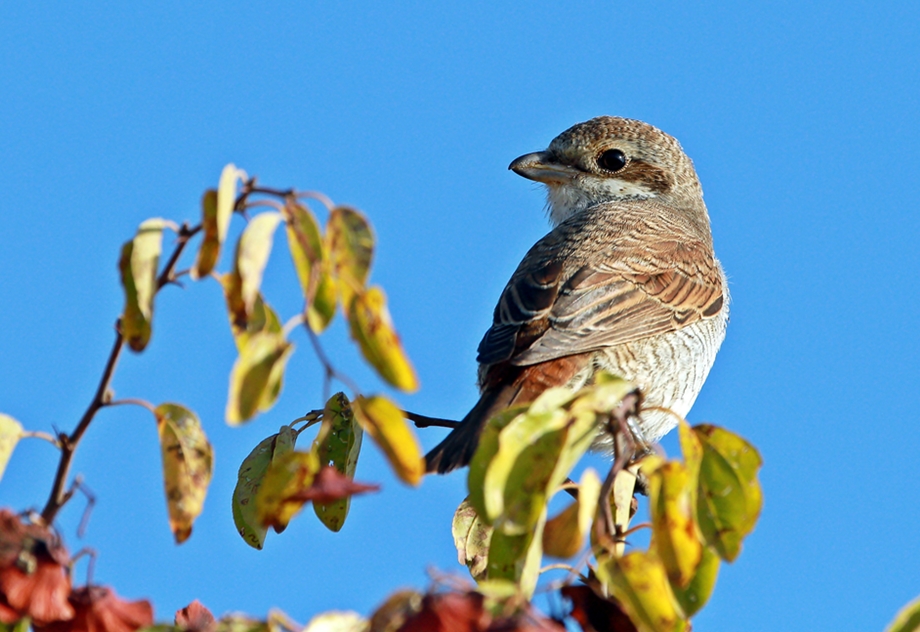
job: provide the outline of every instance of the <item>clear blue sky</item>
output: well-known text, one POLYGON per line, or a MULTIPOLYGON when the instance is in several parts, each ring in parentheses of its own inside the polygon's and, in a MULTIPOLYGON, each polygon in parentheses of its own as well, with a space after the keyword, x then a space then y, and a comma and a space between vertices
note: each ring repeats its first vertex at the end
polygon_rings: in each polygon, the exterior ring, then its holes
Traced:
MULTIPOLYGON (((167 2, 6 4, 0 18, 0 408, 33 429, 72 428, 95 389, 123 300, 115 271, 119 247, 148 216, 196 220, 201 193, 231 160, 268 184, 317 189, 368 212, 380 240, 373 278, 387 289, 393 315, 422 380, 422 391, 399 401, 420 413, 459 418, 475 400, 475 350, 503 284, 526 249, 547 230, 541 189, 505 170, 515 156, 539 149, 573 123, 604 113, 643 119, 678 137, 697 165, 709 205, 717 253, 729 274, 734 302, 728 337, 690 420, 718 422, 748 437, 763 453, 764 514, 736 564, 724 568, 713 600, 696 620, 699 630, 878 630, 920 589, 920 410, 920 289, 920 216, 914 191, 920 171, 920 7, 912 2, 762 3, 507 3, 270 3, 167 2)), ((160 619, 197 597, 216 612, 239 609, 260 616, 276 605, 302 622, 318 611, 343 607, 367 613, 397 586, 426 587, 426 569, 458 570, 448 524, 466 486, 463 474, 428 480, 416 491, 393 480, 370 444, 359 465, 358 479, 383 483, 384 492, 356 500, 343 532, 330 535, 308 512, 258 552, 243 545, 232 525, 229 502, 239 462, 262 437, 321 402, 321 372, 301 333, 280 405, 242 430, 227 428, 222 419, 233 350, 218 284, 209 282, 160 295, 152 344, 142 356, 125 355, 113 385, 119 396, 182 402, 200 413, 216 451, 216 477, 191 541, 176 548, 167 527, 154 422, 144 410, 127 407, 102 412, 81 447, 75 466, 98 498, 85 540, 75 538, 80 502, 66 508, 59 523, 71 549, 97 548, 96 579, 130 598, 152 598, 160 619)), ((0 485, 0 505, 39 506, 45 501, 57 455, 47 443, 23 442, 0 485)), ((278 246, 265 283, 269 300, 288 316, 300 306, 284 246, 278 246)), ((325 336, 328 351, 370 389, 382 388, 359 363, 340 323, 325 336)), ((421 440, 432 447, 443 432, 430 429, 421 440)))

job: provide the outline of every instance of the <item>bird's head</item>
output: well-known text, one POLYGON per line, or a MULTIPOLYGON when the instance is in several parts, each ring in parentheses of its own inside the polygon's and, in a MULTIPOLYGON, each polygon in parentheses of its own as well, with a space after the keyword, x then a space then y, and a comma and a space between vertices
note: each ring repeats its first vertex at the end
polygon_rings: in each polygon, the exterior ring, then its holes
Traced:
POLYGON ((554 226, 582 210, 603 202, 656 198, 678 206, 701 203, 702 191, 691 160, 686 155, 676 139, 656 128, 641 121, 616 117, 602 116, 573 126, 556 137, 545 151, 523 155, 512 162, 509 169, 524 177, 547 185, 549 214, 554 226))

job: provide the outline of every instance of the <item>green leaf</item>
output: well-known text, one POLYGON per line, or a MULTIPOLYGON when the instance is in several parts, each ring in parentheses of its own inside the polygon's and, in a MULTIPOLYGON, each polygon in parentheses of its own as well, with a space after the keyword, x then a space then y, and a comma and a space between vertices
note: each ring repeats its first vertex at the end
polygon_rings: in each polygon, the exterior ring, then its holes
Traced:
POLYGON ((306 303, 306 323, 315 333, 321 333, 330 323, 335 313, 336 303, 336 286, 331 274, 332 265, 324 247, 324 242, 314 215, 304 206, 290 201, 285 207, 286 231, 289 248, 306 303))
POLYGON ((288 359, 293 350, 293 345, 280 334, 263 331, 252 335, 241 352, 231 372, 229 393, 226 411, 226 421, 232 425, 237 425, 252 418, 258 412, 268 410, 273 406, 280 392, 283 373, 288 359))
POLYGON ((682 632, 688 629, 688 623, 683 617, 678 604, 671 590, 664 565, 653 555, 642 551, 633 551, 621 557, 608 556, 598 560, 596 573, 603 586, 619 603, 639 632, 682 632))
POLYGON ((368 277, 374 249, 374 237, 366 218, 357 210, 342 206, 333 209, 328 217, 326 238, 333 265, 333 271, 342 305, 346 307, 350 306, 353 296, 363 292, 368 277))
POLYGON ((216 264, 220 254, 223 238, 226 233, 226 225, 224 229, 224 234, 220 235, 217 213, 217 190, 208 188, 203 195, 201 203, 202 209, 202 223, 203 239, 197 255, 195 263, 189 271, 190 277, 194 280, 198 280, 210 274, 216 264))
POLYGON ((272 462, 255 496, 256 511, 259 523, 273 527, 278 533, 282 532, 307 501, 297 496, 311 487, 316 474, 320 468, 320 463, 315 453, 295 451, 280 456, 272 462))
POLYGON ((478 581, 484 579, 488 564, 489 544, 494 530, 481 520, 474 507, 469 502, 467 498, 463 500, 456 511, 452 523, 452 534, 458 553, 458 560, 467 566, 473 579, 478 581))
POLYGON ((177 543, 182 543, 190 536, 193 522, 201 512, 213 471, 213 452, 201 426, 200 420, 192 411, 178 404, 164 403, 154 409, 159 435, 170 527, 177 543))
POLYGON ((672 584, 673 591, 686 617, 691 617, 707 603, 715 586, 721 561, 719 557, 711 547, 703 546, 701 559, 691 580, 687 586, 683 588, 672 584))
POLYGON ((703 447, 703 456, 700 466, 697 506, 697 520, 705 541, 716 550, 724 560, 733 561, 740 552, 742 539, 752 531, 762 508, 762 492, 756 476, 762 461, 756 449, 743 439, 727 430, 709 425, 698 425, 693 430, 703 447))
POLYGON ((353 295, 348 312, 352 338, 357 341, 364 357, 385 381, 393 386, 407 392, 412 392, 418 389, 418 381, 414 370, 402 347, 400 339, 394 328, 386 303, 386 298, 381 288, 375 286, 361 294, 353 295))
POLYGON ((424 461, 416 435, 406 422, 402 411, 386 397, 378 395, 367 398, 359 396, 354 403, 353 408, 356 418, 363 428, 383 451, 394 471, 401 480, 412 485, 418 485, 424 473, 424 461))
POLYGON ((2 479, 3 474, 11 456, 19 440, 23 435, 23 429, 20 423, 12 417, 5 414, 0 413, 0 479, 2 479))
POLYGON ((909 603, 899 612, 894 620, 890 623, 885 632, 917 632, 920 628, 920 597, 909 603))
POLYGON ((268 437, 259 443, 241 464, 238 474, 238 480, 232 496, 232 512, 237 530, 246 543, 257 549, 262 549, 268 528, 259 521, 255 502, 255 498, 271 463, 293 451, 298 433, 288 426, 282 426, 279 432, 268 437))
POLYGON ((691 479, 687 469, 681 462, 669 461, 647 474, 648 478, 649 505, 652 525, 652 546, 657 552, 673 585, 681 587, 687 586, 693 577, 701 559, 703 546, 694 518, 694 508, 692 502, 692 492, 697 484, 696 479, 691 479))
POLYGON ((157 276, 159 257, 161 252, 162 234, 165 223, 161 218, 147 219, 140 225, 136 237, 123 245, 119 265, 121 280, 125 293, 125 307, 121 319, 121 331, 130 348, 136 352, 143 351, 150 339, 154 300, 157 289, 157 276))
POLYGON ((543 531, 546 521, 546 511, 534 523, 532 530, 521 534, 510 534, 498 529, 493 531, 489 546, 486 575, 488 580, 509 580, 515 582, 526 597, 530 598, 533 594, 537 584, 542 556, 543 531))
MULTIPOLYGON (((363 437, 363 429, 356 419, 348 399, 343 392, 339 392, 331 397, 325 404, 322 426, 312 447, 319 457, 320 465, 331 465, 348 478, 353 480, 363 437)), ((348 514, 350 506, 350 496, 326 503, 314 501, 313 505, 316 515, 327 528, 336 533, 341 529, 348 514)))

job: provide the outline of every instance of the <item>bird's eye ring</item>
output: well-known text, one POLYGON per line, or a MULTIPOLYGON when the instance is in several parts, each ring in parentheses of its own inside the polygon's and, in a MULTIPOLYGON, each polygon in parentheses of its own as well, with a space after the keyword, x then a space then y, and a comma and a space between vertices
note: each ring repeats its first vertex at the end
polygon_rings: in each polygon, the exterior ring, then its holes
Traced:
POLYGON ((624 152, 618 149, 610 149, 601 153, 596 160, 598 166, 602 169, 611 173, 615 173, 621 170, 626 166, 628 159, 624 152))

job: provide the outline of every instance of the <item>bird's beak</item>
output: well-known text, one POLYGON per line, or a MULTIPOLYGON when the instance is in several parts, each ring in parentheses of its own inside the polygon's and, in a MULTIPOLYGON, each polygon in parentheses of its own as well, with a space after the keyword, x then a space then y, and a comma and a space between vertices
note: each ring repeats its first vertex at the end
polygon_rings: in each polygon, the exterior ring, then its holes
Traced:
POLYGON ((523 155, 516 159, 509 165, 509 169, 519 175, 532 180, 546 184, 563 184, 572 180, 580 172, 573 168, 556 162, 550 152, 536 152, 523 155))

